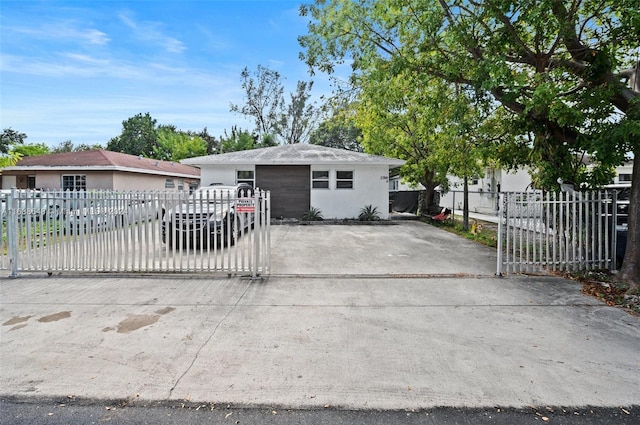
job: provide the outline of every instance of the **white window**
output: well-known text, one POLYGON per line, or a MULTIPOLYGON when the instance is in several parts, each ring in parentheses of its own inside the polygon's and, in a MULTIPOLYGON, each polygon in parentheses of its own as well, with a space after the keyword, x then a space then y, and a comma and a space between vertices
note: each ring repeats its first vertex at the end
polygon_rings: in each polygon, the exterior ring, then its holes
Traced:
POLYGON ((312 171, 312 189, 329 189, 329 170, 319 170, 317 171, 312 171))
POLYGON ((175 184, 173 179, 171 178, 166 178, 165 183, 165 188, 175 188, 175 184))
POLYGON ((336 171, 336 189, 353 189, 354 171, 336 171))
POLYGON ((62 175, 62 189, 66 191, 67 190, 71 190, 82 191, 86 190, 86 175, 62 175))
POLYGON ((631 182, 632 180, 632 174, 621 173, 620 175, 619 173, 618 180, 620 182, 631 182))
POLYGON ((253 170, 237 170, 236 175, 236 184, 240 184, 244 183, 248 184, 252 187, 254 187, 255 179, 253 170))

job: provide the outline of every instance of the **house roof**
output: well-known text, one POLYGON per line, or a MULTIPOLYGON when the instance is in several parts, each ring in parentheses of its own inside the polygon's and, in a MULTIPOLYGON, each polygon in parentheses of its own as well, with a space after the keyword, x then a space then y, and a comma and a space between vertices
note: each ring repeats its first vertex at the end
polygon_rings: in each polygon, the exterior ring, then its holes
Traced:
POLYGON ((197 166, 212 165, 245 164, 268 165, 309 165, 324 164, 328 165, 337 164, 376 164, 394 167, 403 165, 406 161, 397 159, 317 145, 298 143, 257 149, 190 158, 180 161, 184 164, 189 164, 197 166))
POLYGON ((71 170, 114 171, 122 171, 192 178, 200 178, 200 170, 192 166, 168 161, 163 161, 99 149, 85 151, 58 153, 39 156, 24 157, 14 166, 5 168, 6 171, 43 170, 54 170, 67 171, 71 170))

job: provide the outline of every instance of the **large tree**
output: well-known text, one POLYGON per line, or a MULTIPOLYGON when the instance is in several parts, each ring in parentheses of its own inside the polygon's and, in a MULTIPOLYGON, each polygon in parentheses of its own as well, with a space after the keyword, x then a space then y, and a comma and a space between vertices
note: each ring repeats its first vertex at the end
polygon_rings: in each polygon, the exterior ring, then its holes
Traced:
POLYGON ((207 154, 207 142, 201 136, 189 132, 179 131, 172 125, 161 125, 156 129, 157 139, 153 151, 153 158, 168 161, 179 161, 186 158, 190 158, 198 156, 203 156, 207 154))
POLYGON ((320 124, 310 135, 309 143, 317 145, 348 150, 358 152, 362 152, 363 148, 359 141, 362 134, 362 130, 358 128, 354 122, 347 122, 330 119, 320 123, 320 124))
POLYGON ((23 144, 27 136, 25 133, 22 133, 11 128, 5 128, 0 135, 0 154, 8 154, 12 147, 19 144, 23 144))
POLYGON ((309 134, 314 125, 315 107, 310 101, 311 82, 298 81, 295 92, 290 93, 289 103, 285 100, 282 76, 278 72, 259 65, 256 72, 252 74, 247 67, 241 72, 242 87, 245 93, 245 105, 231 104, 230 108, 232 112, 239 113, 254 120, 255 124, 254 132, 259 139, 258 143, 269 144, 271 140, 281 141, 286 144, 306 142, 309 134))
POLYGON ((608 178, 607 170, 623 161, 627 153, 633 152, 635 159, 629 217, 628 247, 620 275, 634 291, 640 282, 640 160, 640 93, 631 77, 638 71, 637 52, 640 30, 640 11, 635 0, 549 0, 545 1, 457 0, 330 0, 300 7, 302 14, 312 16, 308 34, 299 40, 305 49, 303 56, 312 69, 331 72, 346 60, 350 60, 355 74, 378 68, 383 62, 391 75, 410 71, 465 85, 474 90, 488 94, 518 117, 516 135, 531 135, 532 155, 525 156, 538 168, 549 170, 567 182, 577 175, 592 179, 584 183, 599 184, 608 178), (575 162, 571 159, 589 154, 592 169, 599 170, 588 174, 575 172, 575 162))
POLYGON ((115 137, 110 140, 107 145, 107 150, 135 155, 141 155, 145 157, 153 157, 155 148, 157 143, 157 132, 156 125, 157 121, 151 117, 149 113, 140 113, 122 122, 122 134, 115 137))

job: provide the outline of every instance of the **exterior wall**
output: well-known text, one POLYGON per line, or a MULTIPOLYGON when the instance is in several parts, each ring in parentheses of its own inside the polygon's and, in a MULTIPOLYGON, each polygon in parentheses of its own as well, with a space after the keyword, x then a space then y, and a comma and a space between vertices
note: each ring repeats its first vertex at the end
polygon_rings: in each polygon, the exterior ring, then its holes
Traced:
MULTIPOLYGON (((138 173, 111 171, 93 171, 81 170, 57 171, 50 171, 19 172, 12 175, 5 175, 3 181, 3 189, 9 189, 13 187, 26 188, 26 180, 28 175, 35 175, 36 181, 36 189, 62 190, 62 175, 86 175, 87 181, 87 189, 108 190, 112 189, 123 190, 165 190, 166 179, 171 177, 159 175, 151 175, 138 173)), ((178 190, 179 181, 182 181, 184 185, 184 190, 189 190, 189 183, 194 182, 197 184, 197 179, 190 180, 182 178, 173 178, 175 183, 175 190, 178 190)))
POLYGON ((124 190, 155 190, 159 191, 170 190, 183 190, 188 191, 193 180, 186 179, 182 177, 175 177, 159 175, 138 174, 130 173, 114 173, 113 178, 113 189, 124 190), (173 179, 173 187, 166 187, 167 179, 173 179))
POLYGON ((2 178, 2 189, 10 189, 16 187, 17 182, 16 180, 16 176, 14 175, 3 175, 2 178))
MULTIPOLYGON (((377 209, 382 219, 389 219, 389 195, 388 190, 389 174, 387 165, 354 165, 348 164, 343 166, 329 165, 311 165, 311 171, 329 171, 330 178, 329 189, 311 189, 311 206, 319 209, 325 219, 338 218, 357 218, 361 209, 370 204, 377 209), (354 189, 336 189, 336 170, 345 171, 354 171, 354 189)), ((219 183, 232 185, 236 183, 236 170, 255 170, 255 166, 249 164, 245 165, 234 165, 227 166, 201 166, 201 178, 202 186, 207 186, 213 183, 219 183)))
POLYGON ((201 186, 208 186, 213 184, 234 185, 236 184, 236 171, 240 170, 243 171, 254 171, 254 177, 255 175, 255 168, 254 164, 240 165, 233 164, 228 166, 223 165, 207 166, 201 166, 201 186))
POLYGON ((312 165, 310 171, 324 171, 329 170, 329 189, 311 189, 311 206, 319 209, 325 219, 336 218, 357 218, 361 209, 368 205, 376 207, 382 219, 389 219, 388 166, 384 165, 347 165, 341 166, 330 165, 332 166, 312 165), (354 171, 353 189, 336 189, 336 170, 345 171, 354 171))
POLYGON ((496 172, 501 183, 500 191, 505 192, 523 192, 532 190, 531 185, 531 177, 527 169, 520 169, 512 172, 508 172, 503 170, 497 170, 496 172))
POLYGON ((420 183, 416 184, 410 184, 406 182, 399 176, 389 177, 389 191, 420 191, 425 190, 424 186, 420 183))
MULTIPOLYGON (((468 186, 469 192, 469 211, 478 213, 489 214, 496 214, 499 206, 498 204, 499 200, 498 192, 523 192, 531 189, 530 185, 531 181, 530 175, 526 169, 522 169, 512 172, 508 172, 504 170, 491 169, 487 169, 484 176, 480 178, 475 182, 470 181, 468 186)), ((443 195, 441 195, 440 206, 458 210, 462 210, 463 206, 463 183, 461 179, 450 176, 450 191, 443 195)))
POLYGON ((633 166, 633 162, 628 162, 616 168, 616 175, 614 179, 613 184, 626 184, 630 185, 632 176, 633 166), (622 181, 620 178, 621 174, 625 177, 622 181))

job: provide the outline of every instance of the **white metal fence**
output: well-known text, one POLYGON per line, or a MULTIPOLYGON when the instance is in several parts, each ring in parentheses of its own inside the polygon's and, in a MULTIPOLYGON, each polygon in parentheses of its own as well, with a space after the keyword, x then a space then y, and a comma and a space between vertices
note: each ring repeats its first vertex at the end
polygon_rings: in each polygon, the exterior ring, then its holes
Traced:
POLYGON ((222 192, 214 186, 191 194, 179 191, 69 191, 65 192, 12 190, 1 195, 2 247, 0 269, 8 270, 13 278, 23 272, 218 272, 256 276, 268 272, 270 257, 270 193, 261 190, 222 192))
POLYGON ((615 191, 586 191, 588 192, 530 193, 502 193, 499 215, 497 272, 500 276, 503 272, 534 272, 552 270, 565 270, 570 271, 604 269, 616 269, 616 226, 617 200, 615 191))

